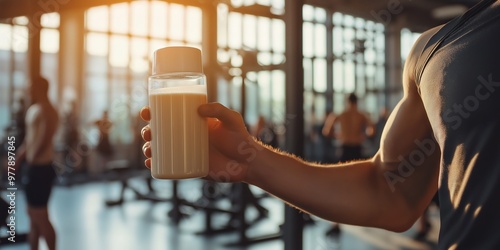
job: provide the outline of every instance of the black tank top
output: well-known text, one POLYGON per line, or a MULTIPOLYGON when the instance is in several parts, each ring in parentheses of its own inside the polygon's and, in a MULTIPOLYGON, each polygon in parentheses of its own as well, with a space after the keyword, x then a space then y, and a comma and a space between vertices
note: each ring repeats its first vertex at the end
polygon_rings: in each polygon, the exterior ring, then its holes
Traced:
POLYGON ((440 187, 439 191, 441 226, 439 244, 439 249, 500 249, 500 170, 500 2, 489 0, 481 2, 460 18, 454 20, 445 25, 432 37, 424 48, 415 68, 415 78, 435 136, 442 152, 440 175, 440 187))

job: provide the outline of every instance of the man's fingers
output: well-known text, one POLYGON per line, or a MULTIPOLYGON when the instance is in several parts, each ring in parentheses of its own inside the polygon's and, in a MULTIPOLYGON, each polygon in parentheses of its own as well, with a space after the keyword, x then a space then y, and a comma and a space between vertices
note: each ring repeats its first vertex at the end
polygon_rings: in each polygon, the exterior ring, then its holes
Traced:
POLYGON ((150 120, 150 110, 148 106, 146 106, 142 108, 140 112, 140 115, 143 120, 149 122, 150 120))
POLYGON ((142 138, 146 141, 151 141, 151 132, 150 127, 151 126, 147 125, 143 127, 141 131, 142 138))
MULTIPOLYGON (((146 126, 142 128, 141 133, 142 138, 147 142, 144 144, 142 149, 143 153, 148 159, 145 160, 145 166, 149 169, 151 169, 151 150, 150 146, 151 136, 150 126, 146 124, 146 126)), ((140 114, 141 117, 144 121, 149 122, 150 120, 150 110, 148 106, 146 106, 141 109, 140 114)))
POLYGON ((224 126, 229 127, 234 129, 238 129, 245 128, 240 114, 237 112, 226 107, 219 103, 209 103, 207 104, 201 105, 198 109, 199 114, 204 117, 216 118, 222 122, 224 126))
POLYGON ((152 155, 151 154, 150 142, 146 142, 143 146, 142 149, 143 153, 147 158, 151 158, 152 155))

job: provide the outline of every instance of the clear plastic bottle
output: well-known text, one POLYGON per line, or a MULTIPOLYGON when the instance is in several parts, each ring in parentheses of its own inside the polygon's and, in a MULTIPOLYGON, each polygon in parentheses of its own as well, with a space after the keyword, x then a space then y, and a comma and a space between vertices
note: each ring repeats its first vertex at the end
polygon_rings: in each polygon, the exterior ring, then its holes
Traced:
POLYGON ((201 51, 197 48, 176 46, 159 49, 154 53, 153 72, 149 79, 149 102, 151 114, 151 119, 150 123, 152 135, 151 145, 152 155, 151 170, 153 178, 160 179, 180 179, 205 177, 208 173, 208 128, 206 120, 198 115, 197 110, 200 105, 207 103, 207 95, 206 78, 202 70, 202 60, 201 51))

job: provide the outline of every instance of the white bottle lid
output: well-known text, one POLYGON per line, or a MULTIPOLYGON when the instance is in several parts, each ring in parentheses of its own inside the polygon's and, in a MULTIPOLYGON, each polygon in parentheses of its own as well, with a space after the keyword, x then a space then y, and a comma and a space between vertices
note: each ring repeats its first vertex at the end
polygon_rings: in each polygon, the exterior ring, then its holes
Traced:
POLYGON ((159 49, 154 52, 154 56, 152 68, 152 75, 158 75, 170 73, 190 72, 195 73, 203 73, 202 62, 202 57, 201 50, 193 47, 181 46, 170 46, 159 49))

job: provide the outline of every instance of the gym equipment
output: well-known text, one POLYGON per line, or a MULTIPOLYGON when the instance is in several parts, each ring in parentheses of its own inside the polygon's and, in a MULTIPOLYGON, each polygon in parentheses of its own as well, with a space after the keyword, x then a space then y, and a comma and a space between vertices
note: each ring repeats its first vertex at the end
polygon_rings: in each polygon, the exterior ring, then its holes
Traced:
POLYGON ((152 178, 147 170, 142 171, 138 172, 130 168, 127 160, 114 160, 106 164, 108 179, 119 180, 121 185, 119 198, 115 200, 107 200, 106 203, 107 206, 114 206, 123 204, 125 200, 125 192, 128 188, 135 194, 137 199, 142 200, 148 200, 156 202, 164 201, 164 199, 161 199, 154 195, 154 190, 152 187, 151 182, 152 178), (138 190, 132 186, 128 184, 129 179, 133 177, 137 177, 142 176, 147 184, 149 193, 143 194, 138 190))

